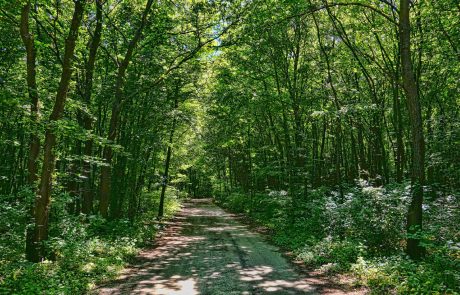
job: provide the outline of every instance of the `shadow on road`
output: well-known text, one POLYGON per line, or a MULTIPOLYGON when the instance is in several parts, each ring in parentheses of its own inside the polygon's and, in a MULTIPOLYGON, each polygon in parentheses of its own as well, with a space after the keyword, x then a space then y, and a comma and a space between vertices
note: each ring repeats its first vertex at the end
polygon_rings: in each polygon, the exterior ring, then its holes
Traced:
POLYGON ((231 215, 212 204, 210 200, 191 200, 175 218, 171 221, 158 239, 154 248, 145 250, 140 253, 135 264, 124 271, 119 279, 96 290, 96 294, 182 294, 186 295, 201 294, 345 294, 340 289, 331 287, 331 283, 324 279, 307 277, 297 272, 273 246, 266 243, 259 234, 251 232, 231 215))

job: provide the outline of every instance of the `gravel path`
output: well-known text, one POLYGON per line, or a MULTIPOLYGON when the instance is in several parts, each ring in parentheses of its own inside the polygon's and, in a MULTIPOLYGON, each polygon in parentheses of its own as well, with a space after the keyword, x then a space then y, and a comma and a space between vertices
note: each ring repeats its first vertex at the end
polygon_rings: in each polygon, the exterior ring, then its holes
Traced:
POLYGON ((300 272, 282 256, 277 248, 267 243, 260 234, 252 232, 232 215, 212 204, 210 200, 190 200, 172 221, 157 240, 156 245, 153 249, 147 249, 140 253, 136 264, 126 269, 117 280, 96 290, 96 294, 181 294, 185 295, 204 294, 313 294, 346 294, 323 278, 310 277, 300 272))

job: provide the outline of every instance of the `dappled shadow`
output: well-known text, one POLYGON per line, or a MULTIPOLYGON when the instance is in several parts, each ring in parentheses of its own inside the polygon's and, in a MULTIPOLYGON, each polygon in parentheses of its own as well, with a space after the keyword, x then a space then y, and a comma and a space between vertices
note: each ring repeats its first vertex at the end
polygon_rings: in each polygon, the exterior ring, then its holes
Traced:
POLYGON ((140 253, 135 264, 124 271, 118 279, 103 287, 96 290, 96 294, 184 294, 188 295, 199 294, 292 294, 343 293, 337 289, 331 288, 329 283, 320 279, 306 278, 297 272, 293 268, 281 255, 276 248, 266 243, 258 234, 250 232, 245 226, 235 220, 232 215, 225 212, 207 201, 200 200, 188 203, 180 213, 168 225, 162 235, 158 238, 154 248, 145 250, 140 253))

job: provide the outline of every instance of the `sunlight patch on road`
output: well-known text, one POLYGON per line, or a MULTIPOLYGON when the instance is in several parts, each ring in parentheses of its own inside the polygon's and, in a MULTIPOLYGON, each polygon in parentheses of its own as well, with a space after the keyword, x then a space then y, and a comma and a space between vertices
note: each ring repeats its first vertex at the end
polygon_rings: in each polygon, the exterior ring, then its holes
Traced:
POLYGON ((256 281, 263 280, 265 275, 270 274, 273 270, 273 268, 269 266, 256 266, 256 267, 239 270, 240 278, 241 281, 256 281))
MULTIPOLYGON (((168 295, 192 295, 199 294, 196 284, 196 279, 192 278, 180 280, 180 276, 174 276, 170 278, 173 279, 173 282, 165 280, 159 281, 156 282, 153 291, 153 293, 151 288, 146 290, 147 294, 168 295)), ((143 291, 141 290, 135 290, 138 291, 143 291)))
POLYGON ((277 280, 264 280, 264 281, 257 285, 257 287, 262 289, 267 292, 274 292, 281 291, 287 289, 295 290, 305 292, 312 291, 315 289, 305 282, 301 280, 297 281, 277 280))

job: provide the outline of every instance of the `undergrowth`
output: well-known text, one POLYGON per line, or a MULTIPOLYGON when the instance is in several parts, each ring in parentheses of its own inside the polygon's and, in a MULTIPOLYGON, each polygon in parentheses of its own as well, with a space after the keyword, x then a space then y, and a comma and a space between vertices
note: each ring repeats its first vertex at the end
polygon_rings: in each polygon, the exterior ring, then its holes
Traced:
POLYGON ((439 194, 424 202, 424 230, 419 234, 427 253, 423 261, 415 262, 408 259, 404 252, 405 240, 405 217, 409 200, 409 184, 391 184, 384 187, 374 187, 361 180, 355 187, 346 188, 343 197, 336 192, 326 188, 310 190, 306 197, 303 192, 287 191, 269 191, 249 196, 242 192, 235 191, 228 194, 216 194, 216 201, 225 208, 235 212, 244 213, 254 221, 267 227, 273 232, 271 238, 275 244, 294 253, 296 257, 310 267, 329 273, 349 273, 356 279, 355 284, 367 286, 373 294, 460 294, 460 234, 457 227, 460 222, 459 194, 439 194))
MULTIPOLYGON (((0 213, 1 226, 0 249, 0 294, 84 294, 100 283, 116 277, 120 270, 135 257, 141 247, 145 246, 152 242, 158 229, 155 221, 158 205, 158 192, 144 194, 143 199, 148 209, 132 222, 127 219, 121 219, 113 221, 107 221, 95 215, 88 216, 60 214, 65 207, 65 195, 54 204, 54 219, 59 219, 59 223, 51 220, 50 237, 46 245, 54 260, 47 260, 40 263, 31 263, 26 261, 24 256, 26 209, 20 205, 25 202, 9 203, 2 204, 3 209, 0 213)), ((180 208, 180 199, 177 192, 169 190, 166 197, 165 208, 165 217, 170 216, 180 208)))

